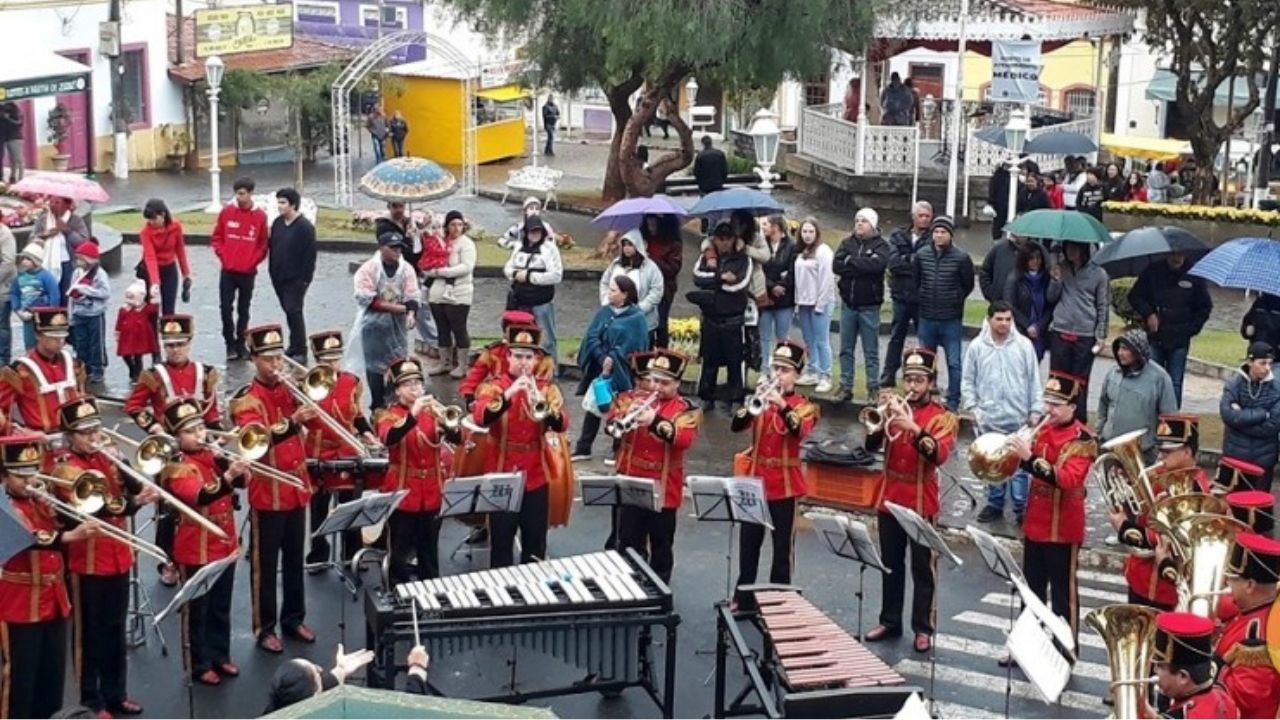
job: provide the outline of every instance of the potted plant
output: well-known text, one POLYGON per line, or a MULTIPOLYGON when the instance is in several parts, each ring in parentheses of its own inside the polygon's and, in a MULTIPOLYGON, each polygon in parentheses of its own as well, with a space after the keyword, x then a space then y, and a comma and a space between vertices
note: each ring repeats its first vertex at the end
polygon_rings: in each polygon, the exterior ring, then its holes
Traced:
POLYGON ((58 171, 67 171, 69 164, 70 156, 66 151, 66 145, 69 138, 71 120, 69 111, 63 104, 59 103, 49 112, 47 120, 47 140, 55 147, 55 153, 52 158, 54 169, 58 171))
POLYGON ((172 124, 166 124, 161 127, 161 133, 166 142, 168 163, 171 170, 179 170, 185 166, 186 160, 192 149, 192 137, 185 127, 172 124))

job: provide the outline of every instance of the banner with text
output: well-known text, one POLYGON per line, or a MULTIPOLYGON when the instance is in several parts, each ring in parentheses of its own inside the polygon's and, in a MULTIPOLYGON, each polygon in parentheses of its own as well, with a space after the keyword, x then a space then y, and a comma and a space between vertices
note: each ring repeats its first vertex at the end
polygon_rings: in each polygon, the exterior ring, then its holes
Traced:
POLYGON ((282 4, 254 5, 201 9, 195 11, 196 58, 203 58, 211 56, 290 48, 293 44, 293 3, 282 4))
POLYGON ((992 81, 986 99, 992 102, 1027 104, 1037 103, 1039 98, 1039 81, 1041 69, 1040 56, 1041 52, 1039 41, 992 41, 992 81))

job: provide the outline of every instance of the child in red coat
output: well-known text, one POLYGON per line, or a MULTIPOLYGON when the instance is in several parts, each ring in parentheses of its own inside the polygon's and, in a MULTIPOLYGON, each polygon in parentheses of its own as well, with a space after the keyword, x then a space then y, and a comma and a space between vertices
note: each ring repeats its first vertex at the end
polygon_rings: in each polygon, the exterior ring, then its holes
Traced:
POLYGON ((157 335, 156 324, 159 305, 148 301, 146 284, 141 280, 135 280, 125 292, 125 304, 119 307, 115 326, 117 354, 122 357, 128 368, 131 382, 136 382, 140 374, 144 357, 158 353, 160 349, 157 335))
MULTIPOLYGON (((420 218, 418 213, 414 213, 416 224, 423 228, 421 235, 422 251, 417 266, 418 271, 432 270, 446 267, 449 263, 450 250, 443 237, 442 218, 434 213, 426 212, 420 218)), ((425 287, 428 291, 432 284, 438 278, 426 278, 425 287)), ((453 285, 455 279, 447 278, 446 285, 453 285)))

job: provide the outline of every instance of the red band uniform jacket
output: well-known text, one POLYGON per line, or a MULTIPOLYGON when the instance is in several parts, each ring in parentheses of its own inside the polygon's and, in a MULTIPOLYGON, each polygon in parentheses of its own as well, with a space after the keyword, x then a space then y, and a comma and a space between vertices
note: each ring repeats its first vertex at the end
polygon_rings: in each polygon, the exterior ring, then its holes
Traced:
POLYGON ((1271 663, 1266 642, 1266 627, 1271 604, 1267 603, 1260 607, 1241 612, 1224 627, 1214 648, 1219 670, 1218 681, 1224 686, 1238 707, 1242 718, 1275 718, 1280 716, 1280 674, 1271 663))
MULTIPOLYGON (((1171 562, 1158 566, 1154 554, 1159 534, 1148 527, 1148 517, 1144 514, 1137 518, 1128 518, 1121 527, 1118 536, 1123 543, 1139 551, 1128 555, 1125 565, 1125 577, 1130 588, 1139 595, 1163 607, 1171 608, 1177 605, 1178 597, 1176 584, 1177 572, 1171 562)), ((1200 492, 1209 493, 1212 484, 1203 469, 1196 468, 1195 483, 1200 492)), ((1151 477, 1152 489, 1156 497, 1161 497, 1165 490, 1161 478, 1166 473, 1162 469, 1151 477)))
POLYGON ((1021 465, 1030 474, 1031 480, 1023 528, 1026 539, 1037 542, 1050 543, 1083 544, 1085 537, 1085 482, 1090 468, 1097 455, 1097 442, 1089 428, 1078 421, 1062 426, 1046 425, 1037 434, 1032 445, 1032 457, 1021 465))
POLYGON ((548 484, 549 471, 543 451, 545 432, 563 432, 568 430, 568 419, 558 387, 541 378, 536 380, 537 386, 552 410, 545 420, 540 422, 531 416, 528 397, 524 391, 518 392, 508 401, 503 394, 516 380, 507 374, 478 387, 472 413, 474 422, 490 429, 492 444, 485 465, 486 472, 505 472, 524 471, 525 491, 534 491, 548 484))
POLYGON ((203 419, 208 427, 220 427, 221 418, 216 398, 219 376, 218 368, 194 362, 188 362, 182 365, 166 363, 143 370, 125 403, 124 409, 139 427, 148 432, 161 421, 165 404, 174 398, 188 396, 201 400, 204 407, 203 419))
MULTIPOLYGON (((646 427, 641 427, 623 436, 617 455, 617 472, 621 474, 654 479, 658 485, 656 492, 661 501, 661 510, 677 509, 682 503, 685 479, 684 456, 697 437, 702 420, 702 412, 687 399, 677 396, 664 401, 659 399, 653 422, 646 427)), ((613 403, 608 419, 620 418, 627 413, 631 403, 647 397, 648 393, 625 395, 623 401, 613 403)))
MULTIPOLYGON (((326 398, 317 402, 321 410, 357 437, 362 433, 373 429, 363 414, 360 405, 363 394, 363 386, 359 376, 342 370, 336 374, 334 387, 326 398)), ((325 423, 317 421, 309 430, 306 440, 307 457, 321 461, 358 456, 358 450, 339 438, 325 423)), ((318 473, 313 479, 317 485, 327 490, 342 490, 355 488, 355 478, 350 471, 318 473)), ((376 487, 378 483, 374 482, 368 486, 376 487)))
POLYGON ((53 510, 35 499, 10 496, 9 500, 15 516, 35 537, 35 543, 5 562, 0 577, 0 621, 13 624, 30 624, 67 618, 70 614, 71 607, 64 579, 64 566, 59 519, 53 510))
POLYGON ((820 417, 820 412, 817 406, 802 395, 793 392, 784 396, 785 410, 768 403, 760 414, 753 417, 744 411, 735 414, 732 424, 733 431, 740 431, 749 424, 752 429, 752 446, 747 452, 750 462, 747 474, 762 478, 767 500, 772 501, 807 495, 807 485, 800 457, 801 444, 813 429, 820 417))
POLYGON ((178 513, 173 555, 176 562, 186 566, 200 566, 231 556, 237 549, 237 536, 234 519, 234 484, 223 477, 228 463, 220 459, 210 450, 201 449, 193 452, 182 452, 176 461, 168 464, 162 472, 161 477, 167 488, 174 496, 212 522, 226 534, 226 539, 220 538, 182 513, 178 513))
POLYGON ((914 436, 896 427, 888 429, 897 436, 891 439, 884 435, 884 431, 868 436, 868 444, 872 449, 887 440, 888 445, 885 451, 884 478, 877 503, 878 512, 888 512, 885 502, 893 502, 913 510, 926 519, 933 520, 939 513, 939 495, 938 468, 946 463, 955 445, 958 423, 957 417, 934 399, 911 408, 914 422, 920 426, 921 432, 914 436))
MULTIPOLYGON (((311 487, 307 469, 304 442, 306 429, 291 419, 299 405, 283 381, 270 386, 255 378, 250 384, 238 391, 229 404, 232 421, 236 427, 243 427, 250 423, 258 423, 267 427, 271 434, 270 450, 260 462, 294 476, 311 487)), ((255 510, 284 511, 306 507, 311 493, 262 476, 254 472, 248 486, 249 506, 255 510)))
MULTIPOLYGON (((389 464, 382 486, 384 493, 408 489, 408 494, 397 507, 398 511, 418 513, 434 513, 440 509, 442 500, 442 485, 448 478, 452 460, 448 455, 442 432, 433 413, 425 410, 416 416, 411 415, 411 409, 398 402, 378 413, 376 420, 377 435, 388 449, 389 464)), ((460 438, 454 433, 447 438, 456 443, 460 438)))

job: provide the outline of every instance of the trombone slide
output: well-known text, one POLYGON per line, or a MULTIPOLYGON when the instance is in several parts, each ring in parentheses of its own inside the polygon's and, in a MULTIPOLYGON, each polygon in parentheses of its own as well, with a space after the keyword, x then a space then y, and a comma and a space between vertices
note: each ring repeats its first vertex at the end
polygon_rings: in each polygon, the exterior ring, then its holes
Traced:
MULTIPOLYGON (((168 564, 171 560, 161 548, 90 514, 81 511, 71 504, 64 501, 42 486, 30 485, 27 490, 45 501, 59 513, 72 520, 82 523, 94 525, 100 533, 152 557, 162 563, 168 564)), ((45 482, 50 476, 37 475, 38 482, 45 482)))

